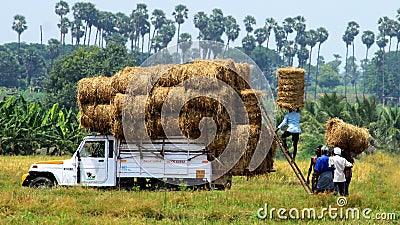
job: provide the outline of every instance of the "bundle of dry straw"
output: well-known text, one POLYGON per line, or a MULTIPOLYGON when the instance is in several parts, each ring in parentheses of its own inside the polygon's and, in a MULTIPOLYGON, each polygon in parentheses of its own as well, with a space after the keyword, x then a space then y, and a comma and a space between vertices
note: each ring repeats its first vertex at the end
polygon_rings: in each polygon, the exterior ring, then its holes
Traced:
MULTIPOLYGON (((196 60, 192 64, 172 65, 161 65, 143 68, 135 67, 127 67, 110 78, 102 77, 86 78, 81 80, 78 85, 78 102, 81 112, 80 122, 83 127, 91 131, 106 133, 110 132, 118 138, 125 139, 124 133, 128 132, 133 138, 149 137, 153 139, 162 138, 167 135, 183 135, 191 139, 196 139, 203 135, 200 129, 200 123, 205 118, 212 118, 216 126, 216 134, 213 140, 207 140, 208 148, 216 158, 224 151, 230 140, 232 119, 229 113, 234 112, 248 115, 248 121, 236 128, 240 134, 240 126, 250 126, 250 135, 245 148, 235 155, 239 161, 232 171, 236 174, 243 175, 252 157, 260 138, 261 126, 261 112, 259 102, 263 95, 261 91, 250 89, 251 65, 244 63, 237 64, 232 60, 220 60, 196 60), (232 96, 233 92, 237 94, 243 103, 240 109, 232 96), (129 127, 123 127, 122 118, 128 123, 129 127), (219 96, 222 101, 218 101, 209 96, 219 96), (171 115, 162 114, 166 108, 171 115)), ((275 152, 271 150, 258 172, 265 171, 272 169, 272 158, 275 152)), ((238 144, 246 142, 243 135, 238 135, 235 140, 238 144)))
POLYGON ((78 93, 77 97, 78 101, 78 105, 89 104, 109 104, 113 98, 115 94, 114 90, 111 86, 112 79, 108 77, 100 76, 99 77, 85 78, 81 79, 78 83, 78 93))
POLYGON ((287 68, 278 68, 276 74, 278 78, 278 91, 277 106, 284 109, 291 110, 295 110, 298 108, 304 108, 304 89, 305 85, 304 80, 304 75, 306 71, 304 69, 298 68, 289 67, 287 68))
POLYGON ((340 119, 336 118, 330 118, 326 124, 326 128, 325 137, 327 144, 332 146, 339 147, 344 151, 350 151, 356 154, 360 154, 367 149, 369 145, 370 137, 368 130, 365 128, 361 128, 344 122, 340 119))

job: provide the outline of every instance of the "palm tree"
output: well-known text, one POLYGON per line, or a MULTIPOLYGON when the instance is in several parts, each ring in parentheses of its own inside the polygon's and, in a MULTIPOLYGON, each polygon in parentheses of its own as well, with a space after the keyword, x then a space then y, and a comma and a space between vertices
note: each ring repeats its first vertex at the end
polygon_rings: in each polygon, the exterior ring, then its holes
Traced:
MULTIPOLYGON (((63 46, 65 45, 65 36, 68 32, 70 26, 70 22, 68 18, 62 18, 59 24, 56 25, 60 28, 61 34, 60 42, 62 45, 63 46)), ((62 52, 63 52, 63 47, 62 48, 62 52)), ((62 54, 64 53, 60 53, 62 54)))
MULTIPOLYGON (((362 42, 366 47, 365 64, 366 65, 367 65, 368 59, 368 54, 370 47, 374 44, 375 40, 375 35, 372 31, 368 30, 367 30, 363 32, 362 37, 362 42)), ((366 68, 367 70, 366 66, 362 68, 364 73, 363 76, 363 97, 365 92, 366 77, 367 79, 366 68)))
POLYGON ((59 56, 60 52, 61 43, 56 39, 51 39, 48 41, 47 50, 49 53, 51 60, 50 68, 52 68, 54 62, 54 58, 55 59, 59 56))
POLYGON ((163 38, 160 36, 159 35, 155 36, 154 38, 152 38, 151 42, 152 40, 152 49, 154 49, 154 53, 157 53, 163 46, 163 38))
MULTIPOLYGON (((315 46, 316 45, 318 40, 317 39, 317 32, 314 30, 308 30, 310 31, 306 32, 306 44, 310 46, 309 57, 309 62, 307 76, 307 81, 305 87, 305 99, 307 99, 307 86, 311 83, 310 78, 311 69, 312 51, 315 46)), ((314 99, 316 98, 314 95, 314 99)))
MULTIPOLYGON (((320 55, 320 51, 322 43, 323 43, 327 40, 329 35, 327 30, 323 27, 318 27, 316 33, 317 31, 317 42, 319 43, 318 48, 317 59, 319 59, 320 55)), ((319 60, 317 60, 316 72, 315 83, 314 98, 316 98, 316 91, 318 84, 319 66, 319 60)))
POLYGON ((142 30, 146 30, 143 27, 147 26, 149 16, 148 14, 147 5, 143 3, 138 3, 135 10, 133 10, 130 16, 131 19, 135 30, 135 42, 135 48, 138 49, 139 42, 139 38, 142 30))
POLYGON ((254 30, 254 34, 256 38, 258 45, 260 46, 266 41, 267 37, 267 30, 263 27, 261 28, 257 28, 259 29, 254 30))
MULTIPOLYGON (((165 22, 166 21, 166 17, 164 11, 159 9, 155 9, 152 13, 151 22, 152 23, 154 28, 152 36, 152 40, 156 34, 157 35, 158 35, 158 31, 165 22)), ((149 51, 149 54, 151 50, 151 46, 148 51, 149 51)))
POLYGON ((75 45, 79 45, 80 44, 80 40, 84 35, 84 31, 81 29, 83 25, 81 20, 76 20, 71 22, 71 43, 73 46, 73 41, 75 37, 75 45))
POLYGON ((286 39, 286 34, 282 26, 277 25, 274 29, 276 45, 277 51, 276 49, 277 54, 277 58, 276 61, 278 66, 280 66, 279 58, 286 39))
POLYGON ((268 49, 269 44, 269 40, 271 32, 277 25, 277 23, 274 18, 270 17, 271 18, 267 18, 265 22, 265 27, 267 31, 267 38, 266 42, 267 42, 266 48, 268 49))
POLYGON ((297 32, 295 40, 295 46, 298 42, 298 37, 303 36, 306 29, 305 18, 302 16, 296 16, 294 19, 294 30, 297 32))
POLYGON ((240 29, 239 25, 237 23, 235 18, 231 16, 227 16, 225 19, 225 32, 227 36, 228 40, 227 43, 227 48, 229 48, 229 45, 230 41, 233 41, 237 39, 239 35, 240 29))
POLYGON ((309 57, 309 50, 305 47, 300 47, 300 48, 297 53, 299 65, 300 68, 304 68, 306 62, 309 57))
POLYGON ((150 23, 146 20, 143 25, 143 27, 142 25, 140 29, 140 33, 142 40, 142 45, 141 50, 143 54, 144 48, 144 36, 147 34, 151 35, 150 34, 150 23))
POLYGON ((247 36, 252 32, 254 28, 253 27, 255 24, 256 26, 256 19, 252 16, 251 15, 247 15, 244 19, 243 21, 247 32, 247 36))
POLYGON ((185 57, 192 44, 192 36, 188 33, 182 33, 180 36, 180 47, 182 51, 182 62, 185 63, 185 57))
MULTIPOLYGON (((94 24, 95 24, 98 19, 98 12, 95 7, 94 4, 90 3, 87 3, 85 9, 85 13, 86 13, 85 17, 86 25, 89 29, 88 33, 87 46, 91 45, 90 44, 91 34, 91 29, 93 25, 94 24)), ((86 35, 85 38, 86 40, 86 35)))
MULTIPOLYGON (((64 16, 68 14, 70 10, 69 5, 67 2, 61 0, 60 2, 56 3, 55 8, 55 13, 60 16, 60 24, 65 24, 65 19, 63 23, 63 20, 64 16)), ((62 37, 63 39, 63 33, 62 29, 66 27, 61 28, 61 27, 58 23, 58 27, 60 28, 60 42, 63 43, 62 37)))
POLYGON ((255 48, 255 44, 256 40, 252 35, 248 35, 242 39, 242 45, 244 49, 246 54, 249 55, 250 55, 252 50, 255 48))
POLYGON ((21 34, 29 27, 25 24, 27 23, 25 17, 22 15, 17 14, 17 15, 14 16, 14 20, 13 22, 12 29, 17 32, 18 36, 18 59, 20 59, 20 38, 21 34))
POLYGON ((210 16, 209 25, 208 25, 210 40, 222 43, 222 36, 225 30, 225 18, 221 9, 216 8, 212 10, 212 14, 210 16))
POLYGON ((288 39, 289 34, 293 33, 294 29, 295 21, 293 18, 289 17, 288 17, 284 19, 283 24, 283 28, 286 34, 285 38, 286 38, 287 41, 288 39))
POLYGON ((342 36, 342 40, 345 42, 346 46, 346 56, 345 67, 344 84, 345 90, 344 97, 347 98, 347 86, 348 68, 348 50, 349 44, 350 46, 353 41, 353 38, 348 30, 346 30, 344 35, 342 36))
POLYGON ((199 29, 199 34, 197 38, 200 40, 201 34, 207 26, 208 24, 208 19, 209 21, 207 14, 201 11, 201 12, 196 13, 194 16, 193 22, 196 28, 199 29))
MULTIPOLYGON (((355 59, 356 61, 355 54, 355 45, 354 41, 355 37, 359 34, 359 27, 360 27, 358 23, 354 21, 352 21, 348 23, 348 25, 347 29, 349 30, 350 34, 351 35, 353 40, 352 41, 352 60, 353 68, 352 73, 354 78, 355 77, 357 76, 356 72, 356 68, 355 59)), ((357 87, 355 86, 354 86, 355 88, 357 87)), ((357 96, 357 93, 356 94, 357 96)))
POLYGON ((286 41, 284 47, 284 55, 287 59, 287 65, 289 66, 293 66, 293 59, 297 52, 297 45, 294 44, 294 41, 290 40, 291 41, 286 41))
POLYGON ((382 34, 377 38, 376 43, 379 47, 381 52, 382 52, 381 66, 382 78, 382 103, 384 106, 385 102, 385 67, 384 69, 385 61, 385 48, 388 42, 388 41, 382 34))
POLYGON ((172 14, 174 17, 175 21, 178 25, 178 31, 177 36, 178 34, 177 41, 177 51, 178 53, 179 43, 180 28, 181 24, 183 24, 188 17, 188 9, 185 5, 181 4, 175 6, 175 10, 172 14))
POLYGON ((159 34, 162 38, 163 49, 164 48, 166 48, 174 36, 176 31, 176 28, 174 24, 174 21, 167 19, 163 26, 160 28, 159 33, 159 34))

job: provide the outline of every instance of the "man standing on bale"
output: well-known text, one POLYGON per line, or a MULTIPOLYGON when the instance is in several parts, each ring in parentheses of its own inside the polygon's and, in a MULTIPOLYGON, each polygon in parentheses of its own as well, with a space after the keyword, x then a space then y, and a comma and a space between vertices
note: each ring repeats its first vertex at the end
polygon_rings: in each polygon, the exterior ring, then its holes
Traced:
POLYGON ((283 144, 285 149, 286 153, 288 153, 288 149, 287 145, 286 140, 287 137, 292 136, 293 145, 294 151, 293 149, 292 162, 296 161, 295 160, 295 159, 297 152, 297 146, 300 134, 302 132, 300 126, 300 110, 299 108, 296 110, 289 110, 289 113, 285 115, 284 119, 282 122, 278 127, 275 132, 276 132, 283 127, 287 125, 288 126, 287 130, 284 131, 281 137, 282 137, 283 144))
POLYGON ((335 188, 335 196, 338 192, 341 196, 345 195, 345 184, 346 180, 344 172, 345 167, 352 167, 352 163, 348 162, 345 158, 341 157, 342 151, 339 147, 335 147, 333 152, 334 156, 329 158, 329 164, 334 166, 335 167, 333 180, 335 188))
POLYGON ((321 157, 318 158, 314 167, 314 170, 318 178, 317 177, 317 182, 316 193, 320 192, 331 191, 335 188, 334 187, 332 172, 334 169, 334 167, 331 167, 329 163, 330 158, 328 155, 329 148, 327 146, 323 146, 321 149, 322 153, 321 157))

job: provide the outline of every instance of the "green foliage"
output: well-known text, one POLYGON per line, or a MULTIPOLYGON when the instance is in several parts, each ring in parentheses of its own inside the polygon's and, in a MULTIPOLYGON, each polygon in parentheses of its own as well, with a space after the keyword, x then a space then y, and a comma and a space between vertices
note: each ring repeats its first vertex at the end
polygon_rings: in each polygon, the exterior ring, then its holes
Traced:
POLYGON ((22 71, 22 68, 16 56, 7 47, 1 46, 0 47, 0 86, 11 87, 18 87, 19 85, 18 78, 19 78, 22 71))
POLYGON ((319 73, 318 82, 321 87, 325 88, 332 89, 340 84, 340 77, 338 71, 333 68, 332 64, 324 64, 319 66, 319 73))
POLYGON ((50 148, 54 148, 53 153, 72 153, 82 137, 83 132, 79 127, 77 120, 77 115, 71 110, 59 109, 58 104, 54 104, 52 108, 48 110, 40 103, 28 102, 21 96, 12 96, 0 102, 0 125, 2 128, 0 131, 0 154, 21 155, 27 155, 34 154, 38 148, 47 148, 48 152, 50 148))
POLYGON ((80 47, 72 53, 63 57, 63 58, 56 60, 46 82, 46 90, 50 95, 50 102, 53 103, 57 102, 68 108, 75 107, 76 109, 76 93, 77 83, 81 78, 90 77, 101 75, 106 76, 111 76, 126 66, 130 66, 134 65, 134 61, 129 56, 125 47, 122 46, 115 43, 111 43, 105 48, 101 49, 92 45, 88 50, 82 47, 80 47))
MULTIPOLYGON (((400 191, 399 179, 394 179, 400 175, 399 155, 378 153, 357 159, 353 171, 353 176, 350 186, 350 194, 346 199, 347 204, 344 208, 337 205, 338 197, 331 194, 325 194, 312 195, 306 194, 287 162, 282 160, 275 160, 274 165, 275 172, 246 179, 246 177, 233 177, 231 191, 131 191, 82 187, 58 187, 48 190, 38 190, 20 186, 20 176, 27 171, 32 163, 45 160, 55 160, 66 159, 60 157, 34 156, 0 157, 0 163, 2 170, 0 177, 0 186, 2 210, 0 217, 0 224, 154 224, 295 224, 322 224, 326 225, 347 224, 397 224, 399 220, 370 220, 363 218, 361 211, 367 208, 371 210, 369 216, 373 217, 378 213, 394 213, 400 215, 400 203, 397 199, 400 191), (290 215, 302 214, 302 209, 315 209, 317 217, 324 213, 323 218, 307 219, 289 219, 290 215), (262 220, 257 217, 257 210, 268 203, 268 213, 271 209, 274 217, 262 220), (360 212, 360 219, 353 217, 350 210, 349 218, 345 218, 346 211, 356 207, 360 212), (337 208, 330 213, 337 218, 330 218, 327 210, 322 211, 328 207, 337 208), (288 219, 279 219, 277 213, 280 208, 287 210, 279 213, 288 219), (344 218, 339 218, 342 210, 344 218)), ((303 173, 308 169, 309 160, 298 160, 298 164, 303 173)))

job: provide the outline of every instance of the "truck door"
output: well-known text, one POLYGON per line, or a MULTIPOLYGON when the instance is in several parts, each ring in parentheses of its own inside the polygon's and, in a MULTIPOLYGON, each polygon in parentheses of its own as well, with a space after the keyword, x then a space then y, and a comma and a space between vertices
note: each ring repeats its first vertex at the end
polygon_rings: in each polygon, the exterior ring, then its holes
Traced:
POLYGON ((86 140, 80 152, 80 180, 82 184, 96 184, 103 183, 107 181, 107 172, 108 164, 107 155, 106 140, 86 140))

